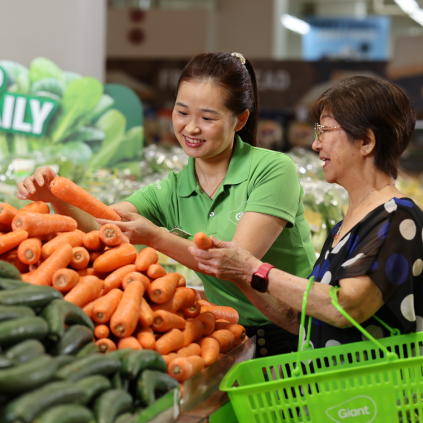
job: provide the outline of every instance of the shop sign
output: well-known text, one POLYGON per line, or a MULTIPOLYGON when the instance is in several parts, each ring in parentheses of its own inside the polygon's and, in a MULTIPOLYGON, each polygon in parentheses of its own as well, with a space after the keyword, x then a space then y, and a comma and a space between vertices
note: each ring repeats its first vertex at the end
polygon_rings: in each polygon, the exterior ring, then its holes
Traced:
POLYGON ((0 66, 0 131, 20 134, 37 137, 43 137, 46 131, 48 123, 54 114, 58 107, 58 102, 52 99, 36 96, 31 96, 6 92, 8 81, 7 72, 0 66))

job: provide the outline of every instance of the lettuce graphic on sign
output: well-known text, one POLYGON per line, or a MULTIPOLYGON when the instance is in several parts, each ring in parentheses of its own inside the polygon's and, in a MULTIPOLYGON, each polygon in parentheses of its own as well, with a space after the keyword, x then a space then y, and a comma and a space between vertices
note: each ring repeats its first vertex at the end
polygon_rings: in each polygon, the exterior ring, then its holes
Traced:
POLYGON ((374 421, 377 415, 377 406, 374 400, 370 397, 362 395, 353 398, 347 401, 326 410, 327 416, 333 421, 339 423, 347 422, 348 423, 370 423, 374 421))

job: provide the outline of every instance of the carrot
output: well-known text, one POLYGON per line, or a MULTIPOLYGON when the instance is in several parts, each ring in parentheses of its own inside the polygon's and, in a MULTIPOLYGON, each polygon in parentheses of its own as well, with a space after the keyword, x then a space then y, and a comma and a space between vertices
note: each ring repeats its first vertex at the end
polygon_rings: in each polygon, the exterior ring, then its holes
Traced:
POLYGON ((104 219, 115 221, 121 221, 120 216, 115 211, 98 200, 86 191, 68 179, 63 177, 55 177, 50 184, 50 190, 55 196, 72 205, 83 210, 94 217, 104 219))
POLYGON ((180 317, 175 314, 162 310, 154 311, 154 319, 152 324, 152 328, 157 332, 166 332, 169 330, 174 328, 179 329, 185 329, 186 323, 184 319, 180 317))
POLYGON ((158 261, 158 254, 156 250, 150 247, 148 247, 141 250, 141 251, 138 255, 135 264, 137 272, 138 271, 146 271, 150 265, 156 264, 158 261))
POLYGON ((214 314, 217 320, 218 319, 223 319, 228 321, 231 323, 238 323, 239 319, 239 315, 237 311, 231 307, 225 306, 205 306, 201 307, 201 313, 210 312, 214 314))
POLYGON ((0 223, 0 231, 2 234, 3 235, 8 233, 11 232, 12 228, 11 230, 11 225, 7 225, 0 223))
POLYGON ((6 203, 0 203, 0 223, 2 223, 5 225, 11 225, 11 222, 18 212, 18 210, 14 207, 6 203))
POLYGON ((179 277, 178 287, 186 287, 186 281, 185 277, 181 274, 180 273, 176 273, 179 277))
POLYGON ((77 305, 80 307, 84 307, 88 303, 100 297, 103 287, 103 281, 95 276, 85 276, 80 278, 79 282, 75 286, 63 299, 67 301, 77 305))
POLYGON ((88 251, 83 247, 74 247, 72 251, 73 251, 72 255, 72 259, 69 265, 74 269, 80 270, 86 268, 88 265, 90 260, 90 256, 88 251))
MULTIPOLYGON (((230 330, 228 331, 232 332, 235 338, 234 346, 237 346, 243 342, 245 338, 246 334, 246 329, 241 325, 232 323, 228 323, 218 322, 215 326, 215 330, 217 331, 223 329, 230 330)), ((204 313, 197 317, 198 318, 209 313, 204 313)))
POLYGON ((19 245, 20 243, 28 238, 28 232, 24 230, 19 230, 17 231, 8 233, 0 236, 0 254, 3 254, 11 250, 19 245))
POLYGON ((187 292, 182 288, 176 288, 176 289, 173 295, 167 302, 160 304, 153 304, 151 307, 153 311, 164 310, 172 313, 176 313, 185 303, 187 298, 187 292))
POLYGON ((180 355, 176 353, 168 353, 170 354, 162 355, 162 357, 166 363, 167 366, 174 358, 180 357, 180 355))
POLYGON ((218 319, 217 318, 216 323, 230 323, 230 322, 224 319, 218 319))
POLYGON ((130 264, 132 265, 127 265, 119 268, 112 273, 104 279, 105 291, 108 292, 112 289, 120 288, 122 284, 123 277, 128 273, 135 271, 135 265, 130 264))
POLYGON ((93 267, 97 270, 101 272, 111 272, 125 265, 132 264, 135 260, 137 252, 134 246, 128 243, 124 243, 119 246, 106 251, 101 256, 97 258, 93 264, 93 267))
POLYGON ((216 339, 208 337, 206 337, 199 340, 198 343, 201 348, 201 357, 204 359, 206 366, 209 366, 217 361, 220 350, 220 345, 216 339))
POLYGON ((144 275, 138 272, 130 272, 123 277, 122 282, 122 288, 125 290, 128 284, 136 280, 142 283, 144 286, 145 291, 147 290, 150 284, 150 280, 144 275))
POLYGON ((72 249, 69 244, 65 244, 58 249, 46 260, 31 274, 29 282, 35 285, 44 285, 48 286, 52 285, 52 280, 53 276, 57 270, 67 267, 70 262, 72 258, 72 249))
POLYGON ((192 343, 187 346, 182 348, 177 351, 177 354, 182 357, 187 357, 195 355, 200 356, 201 354, 201 348, 199 344, 197 343, 192 343))
POLYGON ((200 314, 201 308, 197 301, 196 301, 193 306, 190 307, 182 310, 182 312, 186 319, 187 318, 194 318, 200 314))
POLYGON ((205 367, 205 362, 203 358, 198 356, 192 356, 190 357, 182 357, 176 358, 169 363, 168 368, 168 374, 173 377, 177 380, 181 382, 185 381, 189 379, 193 376, 201 371, 205 367))
POLYGON ((97 299, 94 300, 86 304, 82 309, 87 316, 92 319, 92 313, 93 307, 97 299))
POLYGON ((54 288, 61 292, 66 292, 72 289, 79 281, 80 277, 78 273, 71 269, 65 268, 56 271, 53 275, 52 280, 52 284, 54 288))
POLYGON ((216 304, 209 302, 205 300, 201 299, 202 300, 197 300, 199 304, 203 307, 204 306, 217 306, 216 304))
POLYGON ((80 276, 96 276, 100 279, 103 279, 107 278, 108 275, 109 274, 96 271, 94 268, 90 267, 91 268, 80 269, 82 270, 76 270, 76 271, 79 275, 80 276))
POLYGON ((209 312, 205 312, 195 317, 195 319, 199 321, 203 324, 204 328, 204 336, 208 336, 209 335, 215 330, 216 320, 215 315, 209 312))
POLYGON ((44 244, 41 251, 41 256, 44 260, 48 258, 57 248, 67 242, 71 245, 72 248, 82 246, 82 242, 84 233, 77 229, 76 230, 59 234, 58 236, 44 244))
POLYGON ((109 322, 113 314, 116 310, 122 298, 123 292, 118 289, 113 289, 103 296, 99 298, 95 303, 93 307, 92 314, 92 320, 98 323, 105 323, 109 322))
POLYGON ((74 231, 77 226, 77 222, 70 217, 56 214, 43 214, 31 212, 26 212, 24 213, 18 213, 14 218, 12 222, 12 227, 13 231, 22 230, 26 230, 31 237, 41 235, 59 232, 65 232, 74 231))
POLYGON ((177 287, 179 279, 178 275, 174 273, 170 273, 165 276, 159 278, 153 281, 148 288, 148 293, 151 300, 152 301, 159 304, 162 304, 170 300, 174 293, 177 287))
POLYGON ((137 339, 142 347, 142 348, 147 349, 153 350, 155 348, 155 344, 156 342, 153 329, 151 327, 147 326, 148 327, 142 327, 138 330, 137 331, 137 339))
POLYGON ((94 334, 97 339, 108 338, 110 331, 107 325, 101 324, 98 325, 97 324, 94 330, 94 334))
POLYGON ((96 343, 98 350, 101 353, 108 353, 116 350, 117 349, 116 345, 111 339, 107 338, 103 338, 98 340, 97 339, 96 343))
POLYGON ((190 344, 195 342, 200 339, 203 335, 204 331, 204 327, 202 323, 199 321, 195 319, 190 318, 186 320, 186 325, 184 330, 183 331, 185 338, 184 347, 186 347, 190 344))
POLYGON ((19 213, 26 212, 32 212, 44 214, 49 214, 50 212, 50 208, 49 208, 48 204, 45 203, 41 201, 35 201, 25 206, 19 210, 19 213))
POLYGON ((14 250, 9 252, 8 251, 6 261, 14 266, 18 269, 20 273, 25 273, 29 272, 29 266, 21 261, 18 256, 17 249, 14 250))
POLYGON ((221 353, 225 353, 232 349, 234 345, 235 341, 235 337, 231 331, 225 329, 221 329, 212 333, 212 334, 208 336, 216 340, 217 340, 220 346, 220 351, 221 353))
POLYGON ((198 301, 202 299, 201 294, 198 292, 200 291, 194 290, 196 294, 196 301, 198 301))
POLYGON ((144 298, 143 297, 141 301, 140 310, 139 321, 141 325, 146 326, 150 326, 153 322, 154 318, 154 314, 153 311, 150 306, 144 298))
POLYGON ((95 260, 103 254, 104 254, 105 251, 103 250, 104 251, 100 251, 90 252, 89 255, 89 262, 94 263, 95 260))
POLYGON ((29 270, 29 272, 33 272, 35 270, 41 265, 42 261, 40 260, 36 263, 32 264, 28 266, 29 270))
POLYGON ((42 243, 39 238, 30 238, 21 242, 19 246, 17 251, 19 260, 27 265, 33 264, 39 261, 41 256, 41 251, 42 243))
POLYGON ((164 355, 179 349, 183 347, 184 341, 184 334, 178 329, 172 329, 166 333, 157 340, 155 346, 155 350, 162 355, 164 355))
POLYGON ((111 331, 120 338, 131 336, 135 329, 139 320, 141 300, 142 300, 144 292, 144 287, 142 283, 137 281, 131 283, 123 293, 122 297, 115 312, 111 317, 110 324, 111 331))
POLYGON ((204 233, 203 232, 199 232, 197 233, 196 233, 193 239, 195 244, 197 248, 206 250, 212 248, 213 244, 212 240, 204 233))
POLYGON ((108 246, 112 247, 120 245, 125 242, 129 242, 128 241, 127 237, 123 234, 121 230, 117 225, 113 224, 106 224, 101 227, 99 233, 100 239, 102 243, 108 246))
POLYGON ((99 234, 99 232, 100 231, 97 230, 86 233, 83 238, 83 243, 85 247, 88 251, 96 251, 104 249, 104 245, 101 240, 99 234))
POLYGON ((149 266, 146 273, 151 279, 155 279, 160 278, 166 275, 166 272, 164 268, 159 264, 153 264, 149 266))
POLYGON ((192 307, 195 304, 196 300, 196 295, 195 290, 191 288, 181 287, 179 288, 177 288, 177 290, 181 290, 186 293, 186 298, 183 304, 182 303, 179 309, 184 309, 192 307))
POLYGON ((120 339, 117 346, 118 349, 127 349, 138 350, 142 350, 143 348, 139 342, 136 337, 130 336, 132 337, 128 337, 120 339))

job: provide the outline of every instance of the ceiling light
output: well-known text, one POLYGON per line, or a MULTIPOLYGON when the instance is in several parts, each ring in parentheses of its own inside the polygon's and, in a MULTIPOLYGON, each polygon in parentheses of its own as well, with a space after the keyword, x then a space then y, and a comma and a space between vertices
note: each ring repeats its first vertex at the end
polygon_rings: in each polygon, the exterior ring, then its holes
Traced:
POLYGON ((310 30, 310 25, 306 22, 288 14, 283 14, 281 17, 281 22, 283 26, 292 31, 302 34, 307 34, 310 30))
POLYGON ((395 0, 395 1, 402 10, 406 13, 414 20, 418 23, 423 26, 423 11, 419 6, 416 0, 395 0))

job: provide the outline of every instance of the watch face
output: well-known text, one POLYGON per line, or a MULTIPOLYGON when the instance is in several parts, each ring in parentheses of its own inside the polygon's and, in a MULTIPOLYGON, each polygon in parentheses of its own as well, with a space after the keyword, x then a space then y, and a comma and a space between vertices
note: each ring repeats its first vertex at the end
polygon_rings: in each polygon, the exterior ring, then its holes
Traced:
POLYGON ((252 288, 258 291, 263 293, 266 292, 267 288, 268 282, 266 279, 254 274, 252 278, 251 285, 252 288))

